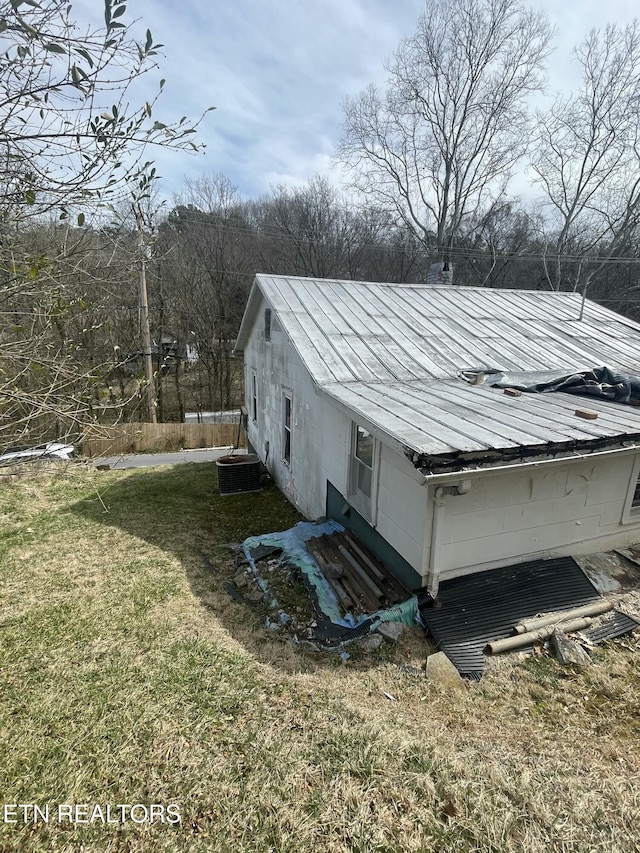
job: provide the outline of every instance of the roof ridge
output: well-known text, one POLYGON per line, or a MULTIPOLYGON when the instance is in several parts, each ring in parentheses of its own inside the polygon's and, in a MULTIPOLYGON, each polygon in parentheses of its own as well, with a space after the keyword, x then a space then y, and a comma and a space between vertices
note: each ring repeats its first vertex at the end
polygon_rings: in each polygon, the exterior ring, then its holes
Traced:
POLYGON ((256 273, 256 279, 270 279, 292 281, 302 281, 329 284, 343 284, 353 286, 374 286, 398 288, 406 288, 426 290, 495 293, 503 293, 542 294, 557 297, 561 296, 582 299, 582 295, 575 291, 531 290, 532 289, 503 287, 497 288, 474 285, 431 284, 426 282, 404 282, 372 281, 357 279, 326 278, 322 277, 265 273, 256 273))

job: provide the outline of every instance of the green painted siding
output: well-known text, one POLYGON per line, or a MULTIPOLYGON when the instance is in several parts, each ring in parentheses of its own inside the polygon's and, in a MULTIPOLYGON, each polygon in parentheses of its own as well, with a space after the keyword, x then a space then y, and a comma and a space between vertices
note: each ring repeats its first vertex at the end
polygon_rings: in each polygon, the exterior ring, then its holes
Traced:
POLYGON ((336 521, 355 534, 388 568, 410 591, 421 587, 421 579, 419 575, 405 559, 358 513, 331 483, 327 481, 327 506, 326 511, 327 517, 336 521))

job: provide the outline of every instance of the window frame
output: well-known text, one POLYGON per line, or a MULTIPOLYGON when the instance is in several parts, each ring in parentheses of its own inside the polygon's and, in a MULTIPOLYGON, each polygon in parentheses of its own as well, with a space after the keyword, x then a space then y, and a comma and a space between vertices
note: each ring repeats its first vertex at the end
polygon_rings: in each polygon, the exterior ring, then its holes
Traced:
POLYGON ((272 309, 268 307, 264 308, 264 339, 269 342, 271 341, 272 321, 272 309))
POLYGON ((375 524, 377 497, 378 459, 380 446, 375 436, 360 423, 352 422, 348 462, 348 495, 349 501, 360 514, 368 521, 375 524), (371 465, 359 452, 359 440, 361 432, 371 439, 370 455, 371 465), (369 482, 369 488, 368 493, 360 487, 365 476, 369 482))
POLYGON ((624 524, 640 522, 640 454, 637 454, 633 464, 629 481, 621 522, 624 524))
POLYGON ((257 424, 257 413, 258 409, 257 404, 257 373, 255 369, 252 369, 250 375, 251 386, 250 390, 251 396, 251 405, 252 421, 257 424))
POLYGON ((290 388, 282 388, 282 459, 283 463, 289 466, 291 465, 291 452, 293 424, 293 394, 290 388))

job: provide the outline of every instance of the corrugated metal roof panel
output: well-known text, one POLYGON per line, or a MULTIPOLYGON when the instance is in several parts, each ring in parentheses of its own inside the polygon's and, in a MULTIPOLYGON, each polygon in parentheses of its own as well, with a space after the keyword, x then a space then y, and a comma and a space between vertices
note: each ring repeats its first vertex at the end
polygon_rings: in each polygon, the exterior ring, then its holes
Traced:
POLYGON ((332 384, 324 387, 325 391, 353 412, 354 418, 365 415, 373 429, 377 427, 398 442, 420 454, 437 455, 442 453, 498 450, 516 446, 530 447, 565 442, 586 441, 640 434, 640 409, 598 399, 579 397, 565 393, 524 393, 518 397, 508 397, 502 390, 485 386, 467 385, 455 380, 445 382, 369 383, 332 384), (594 421, 576 417, 575 411, 581 407, 594 411, 599 415, 594 421))
POLYGON ((483 366, 504 370, 540 370, 560 367, 573 370, 605 365, 617 370, 640 372, 640 326, 590 302, 585 303, 583 319, 579 320, 582 299, 578 294, 344 281, 258 275, 256 281, 280 317, 300 355, 318 384, 328 382, 326 371, 316 369, 321 360, 338 381, 369 381, 372 371, 382 379, 385 370, 398 379, 455 377, 460 369, 483 366))
MULTIPOLYGON (((579 294, 345 281, 258 275, 255 282, 274 310, 315 383, 372 427, 419 453, 434 455, 595 440, 640 434, 640 411, 617 404, 563 394, 526 394, 514 399, 486 386, 468 386, 458 379, 459 371, 473 368, 511 372, 552 370, 570 372, 606 365, 615 371, 640 375, 640 325, 587 301, 581 318, 582 298, 579 294), (598 420, 582 421, 573 414, 581 406, 598 411, 598 420)), ((239 340, 248 333, 248 322, 242 326, 239 340)))

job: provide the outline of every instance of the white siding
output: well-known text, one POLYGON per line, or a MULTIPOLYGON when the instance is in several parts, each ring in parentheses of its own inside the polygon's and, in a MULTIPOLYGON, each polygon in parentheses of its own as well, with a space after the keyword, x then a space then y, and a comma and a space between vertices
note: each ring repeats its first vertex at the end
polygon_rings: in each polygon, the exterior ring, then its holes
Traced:
MULTIPOLYGON (((435 486, 424 487, 405 456, 382 444, 373 487, 372 523, 379 533, 420 575, 433 569, 440 580, 536 557, 595 552, 640 540, 640 512, 630 515, 624 509, 636 468, 634 453, 542 465, 536 468, 468 475, 472 486, 466 495, 446 495, 439 514, 435 548, 432 533, 435 486)), ((305 366, 273 313, 270 342, 264 340, 264 299, 244 347, 247 408, 251 412, 251 372, 257 372, 258 423, 248 422, 248 438, 283 492, 306 517, 313 519, 325 515, 327 480, 345 497, 349 492, 349 459, 353 420, 337 403, 315 387, 305 366), (292 397, 291 459, 289 466, 282 459, 283 423, 282 394, 285 389, 292 397)))
POLYGON ((308 372, 273 314, 272 318, 271 341, 264 340, 264 300, 258 311, 244 353, 246 406, 250 412, 251 396, 250 374, 252 369, 257 370, 258 418, 256 425, 249 418, 248 431, 249 440, 284 494, 307 517, 313 519, 324 515, 326 510, 326 485, 327 479, 345 495, 347 489, 348 449, 351 425, 349 419, 335 408, 324 396, 317 393, 308 372), (282 391, 290 392, 292 399, 291 458, 289 466, 282 459, 283 424, 282 391))
POLYGON ((468 494, 445 497, 441 531, 435 557, 440 580, 466 573, 533 558, 588 553, 631 543, 640 539, 640 518, 622 523, 635 459, 633 455, 624 454, 544 466, 536 469, 484 475, 471 480, 471 489, 468 494))
POLYGON ((410 463, 403 457, 383 445, 380 462, 377 513, 377 529, 381 536, 415 569, 418 574, 422 573, 423 552, 425 537, 430 531, 431 517, 427 517, 427 490, 420 484, 410 463))

